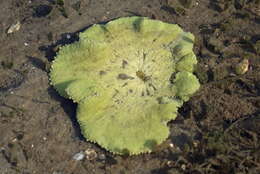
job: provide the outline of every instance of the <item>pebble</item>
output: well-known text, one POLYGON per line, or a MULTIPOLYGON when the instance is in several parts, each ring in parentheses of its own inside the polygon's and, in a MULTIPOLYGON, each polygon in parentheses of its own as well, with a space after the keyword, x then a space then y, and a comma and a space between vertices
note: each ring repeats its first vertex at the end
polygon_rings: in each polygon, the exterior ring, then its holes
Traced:
POLYGON ((21 23, 19 21, 16 23, 11 25, 7 31, 7 34, 10 34, 14 32, 19 31, 20 27, 21 27, 21 23))
POLYGON ((197 148, 199 145, 199 141, 195 140, 193 142, 194 147, 197 148))
POLYGON ((173 145, 175 144, 171 143, 168 145, 172 148, 175 146, 173 145))
POLYGON ((73 157, 73 159, 77 161, 83 160, 85 156, 84 152, 80 151, 82 152, 76 153, 73 157))
POLYGON ((6 150, 4 149, 6 148, 2 147, 0 148, 0 152, 2 152, 6 150))
POLYGON ((175 162, 173 161, 167 161, 167 163, 166 163, 168 167, 174 167, 175 166, 175 162))
POLYGON ((105 154, 100 154, 98 158, 100 159, 98 160, 105 160, 106 158, 105 154))
POLYGON ((17 138, 14 138, 12 141, 13 143, 17 141, 17 138))
POLYGON ((95 150, 91 149, 87 149, 86 151, 85 149, 86 158, 89 160, 93 160, 97 158, 97 152, 96 154, 95 150))
POLYGON ((184 164, 181 165, 182 170, 186 170, 186 165, 184 164))
POLYGON ((243 59, 241 62, 236 65, 235 70, 237 75, 241 75, 244 74, 248 71, 249 65, 249 60, 247 59, 243 59))
POLYGON ((68 33, 66 36, 67 39, 71 39, 71 37, 68 33))

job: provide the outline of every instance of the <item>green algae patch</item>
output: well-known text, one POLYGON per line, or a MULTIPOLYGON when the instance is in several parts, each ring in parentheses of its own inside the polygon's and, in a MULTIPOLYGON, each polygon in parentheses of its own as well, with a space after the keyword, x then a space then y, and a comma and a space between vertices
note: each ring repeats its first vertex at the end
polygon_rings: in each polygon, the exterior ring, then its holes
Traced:
POLYGON ((77 119, 79 123, 83 134, 87 140, 97 143, 109 151, 118 154, 137 154, 152 151, 156 145, 160 144, 169 136, 169 130, 167 126, 167 122, 176 118, 178 109, 199 87, 198 79, 193 74, 194 67, 197 63, 196 57, 192 50, 194 41, 194 37, 191 33, 185 32, 177 25, 162 22, 143 17, 123 17, 104 24, 96 24, 80 34, 80 38, 78 42, 61 47, 61 48, 52 64, 50 75, 50 81, 59 94, 78 103, 77 114, 77 119))

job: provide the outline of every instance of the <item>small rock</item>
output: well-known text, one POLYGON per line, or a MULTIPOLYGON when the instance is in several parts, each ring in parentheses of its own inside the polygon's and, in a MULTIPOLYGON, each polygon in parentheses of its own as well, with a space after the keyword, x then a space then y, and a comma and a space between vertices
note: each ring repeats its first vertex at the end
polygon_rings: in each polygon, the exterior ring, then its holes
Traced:
POLYGON ((199 145, 199 141, 195 140, 193 141, 193 145, 196 149, 199 145))
POLYGON ((105 154, 100 154, 98 158, 100 159, 98 160, 105 160, 106 158, 105 154))
POLYGON ((82 152, 76 153, 73 157, 73 159, 77 161, 83 160, 85 156, 84 152, 80 151, 82 152))
POLYGON ((239 75, 245 74, 248 70, 249 64, 249 63, 248 59, 243 59, 241 62, 236 65, 235 70, 236 74, 239 75))
POLYGON ((85 151, 86 157, 88 160, 93 160, 97 158, 97 152, 96 154, 95 150, 91 149, 88 149, 85 151))
POLYGON ((181 167, 182 170, 186 170, 186 165, 184 164, 182 164, 181 167))
POLYGON ((175 166, 175 162, 173 161, 167 161, 167 163, 166 163, 168 167, 174 167, 175 166))
POLYGON ((21 23, 18 21, 16 24, 12 24, 7 31, 7 34, 10 34, 14 32, 19 31, 20 27, 21 27, 21 23))
POLYGON ((71 35, 67 34, 66 37, 67 39, 71 39, 71 35))
POLYGON ((172 143, 171 143, 168 145, 172 148, 174 148, 174 144, 172 143))
POLYGON ((14 138, 12 141, 13 143, 17 141, 17 138, 14 138))

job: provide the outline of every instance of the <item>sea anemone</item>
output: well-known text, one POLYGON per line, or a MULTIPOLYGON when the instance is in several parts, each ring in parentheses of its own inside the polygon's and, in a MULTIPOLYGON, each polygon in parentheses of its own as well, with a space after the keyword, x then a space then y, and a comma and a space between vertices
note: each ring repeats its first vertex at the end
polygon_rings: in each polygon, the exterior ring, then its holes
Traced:
POLYGON ((51 83, 58 92, 63 96, 71 99, 78 104, 77 113, 77 119, 79 123, 83 134, 87 140, 97 143, 109 151, 119 154, 136 154, 152 151, 155 146, 163 142, 169 136, 169 130, 167 126, 167 122, 176 118, 178 109, 199 87, 198 79, 192 73, 197 62, 196 57, 192 50, 193 47, 194 37, 191 33, 185 32, 177 25, 164 22, 143 17, 124 17, 109 22, 105 24, 97 24, 92 26, 80 34, 79 41, 75 43, 61 47, 61 48, 52 64, 50 75, 51 83))

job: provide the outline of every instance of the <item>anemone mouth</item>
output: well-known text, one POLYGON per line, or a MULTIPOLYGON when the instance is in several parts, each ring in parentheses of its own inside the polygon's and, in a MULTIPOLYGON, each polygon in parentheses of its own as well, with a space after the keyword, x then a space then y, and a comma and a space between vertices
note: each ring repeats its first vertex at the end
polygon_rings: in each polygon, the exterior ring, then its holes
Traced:
POLYGON ((146 75, 143 71, 139 70, 136 72, 136 76, 144 82, 146 82, 151 79, 151 76, 146 75))

